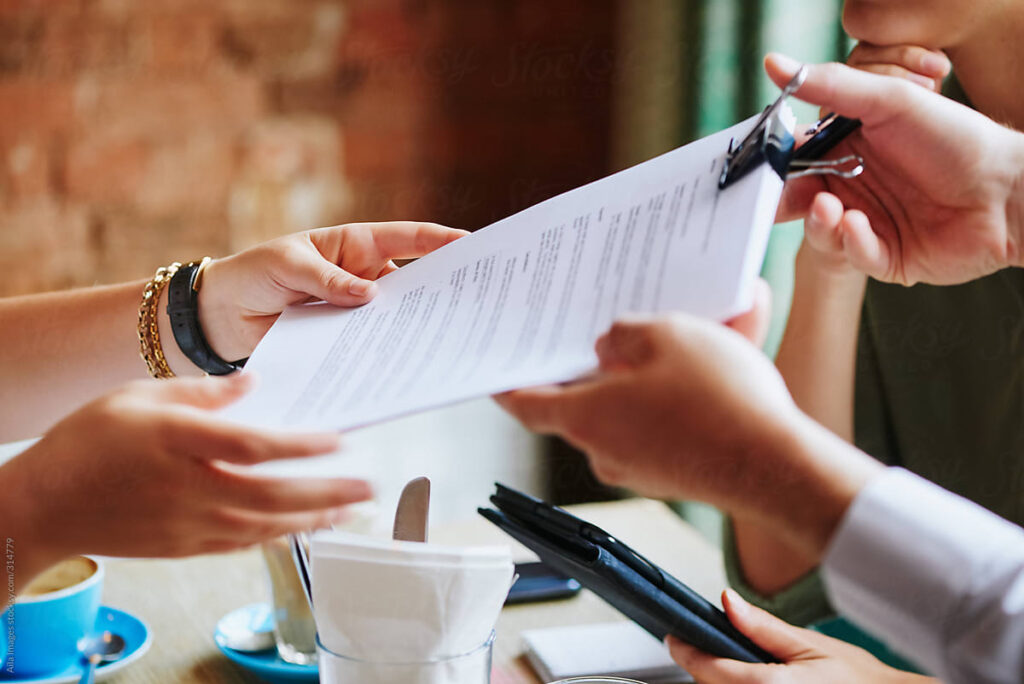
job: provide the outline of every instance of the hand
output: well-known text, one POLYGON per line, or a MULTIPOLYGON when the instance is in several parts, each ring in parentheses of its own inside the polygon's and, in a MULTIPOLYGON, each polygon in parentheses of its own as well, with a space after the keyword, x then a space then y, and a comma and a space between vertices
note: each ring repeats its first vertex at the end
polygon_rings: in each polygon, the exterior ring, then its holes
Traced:
POLYGON ((497 397, 497 402, 533 431, 560 435, 587 453, 595 474, 605 482, 634 489, 644 495, 663 498, 691 498, 705 501, 736 515, 758 516, 812 558, 818 557, 855 494, 882 466, 811 421, 796 408, 773 364, 743 336, 762 337, 767 315, 768 288, 762 287, 752 312, 724 326, 681 314, 660 318, 638 318, 618 322, 596 343, 601 371, 593 378, 566 385, 515 391, 497 397))
POLYGON ((891 668, 861 648, 810 630, 794 627, 764 611, 748 604, 732 590, 727 590, 722 597, 723 605, 731 622, 754 642, 780 660, 782 664, 751 664, 709 655, 670 636, 667 641, 673 659, 702 684, 818 684, 825 681, 831 684, 861 684, 867 682, 874 684, 937 684, 937 680, 891 668))
MULTIPOLYGON (((819 211, 822 225, 835 228, 830 238, 840 244, 849 265, 878 279, 906 284, 924 281, 941 285, 964 282, 1024 261, 1024 137, 963 106, 900 79, 882 77, 835 64, 809 66, 808 79, 796 94, 806 101, 863 121, 863 127, 837 148, 836 155, 854 153, 866 159, 865 173, 853 181, 814 176, 788 183, 777 219, 788 220, 819 211)), ((788 81, 800 66, 788 58, 772 55, 765 61, 768 73, 780 86, 788 81)))
POLYGON ((743 334, 755 339, 763 335, 767 313, 768 288, 761 288, 754 311, 731 322, 731 329, 683 314, 659 318, 639 317, 617 323, 596 343, 601 372, 594 378, 570 384, 514 391, 497 397, 499 404, 531 430, 560 435, 587 453, 596 475, 607 483, 630 487, 649 497, 704 500, 734 514, 763 515, 776 520, 783 533, 793 533, 792 527, 803 525, 808 538, 794 542, 816 554, 871 471, 861 459, 879 466, 809 420, 796 407, 775 367, 743 334), (800 491, 801 511, 793 511, 785 493, 800 491), (827 469, 836 478, 826 484, 814 479, 827 469), (800 517, 812 511, 810 500, 817 500, 814 521, 800 517), (843 461, 851 450, 858 457, 843 461))
MULTIPOLYGON (((0 467, 3 500, 0 504, 0 527, 17 542, 20 551, 40 558, 38 570, 65 556, 81 553, 141 557, 172 557, 236 549, 293 531, 327 526, 342 515, 342 507, 372 495, 366 482, 342 479, 291 479, 260 476, 239 467, 275 459, 303 457, 333 451, 339 445, 337 434, 279 434, 249 429, 220 421, 209 412, 238 399, 253 384, 250 376, 243 374, 226 379, 194 378, 163 381, 138 381, 93 402, 61 421, 31 448, 0 467)), ((20 563, 20 581, 27 581, 28 566, 20 563)))
MULTIPOLYGON (((798 414, 778 373, 769 361, 736 330, 682 315, 660 318, 640 317, 617 322, 596 344, 601 372, 595 378, 570 384, 513 391, 497 397, 498 403, 535 432, 561 435, 587 453, 595 473, 601 480, 655 497, 686 497, 731 489, 730 478, 737 472, 742 455, 764 451, 775 424, 791 424, 798 414), (720 465, 712 471, 707 462, 716 460, 720 465)), ((762 336, 768 316, 768 291, 762 287, 754 310, 733 323, 752 336, 762 336)))
POLYGON ((205 270, 199 297, 201 324, 210 346, 224 359, 231 361, 247 357, 281 312, 290 305, 313 300, 321 300, 343 307, 359 306, 371 300, 376 291, 375 280, 395 270, 394 260, 420 257, 468 234, 464 231, 429 223, 407 222, 350 224, 302 232, 273 240, 231 256, 213 261, 205 270))
MULTIPOLYGON (((936 92, 941 90, 943 80, 948 76, 951 70, 951 63, 943 52, 916 46, 879 46, 861 42, 851 51, 846 64, 861 70, 887 76, 902 78, 936 92)), ((813 202, 805 219, 805 256, 814 262, 814 267, 824 270, 826 274, 859 273, 853 269, 847 259, 843 244, 843 234, 840 227, 844 212, 843 204, 837 197, 828 193, 820 193, 813 202)))

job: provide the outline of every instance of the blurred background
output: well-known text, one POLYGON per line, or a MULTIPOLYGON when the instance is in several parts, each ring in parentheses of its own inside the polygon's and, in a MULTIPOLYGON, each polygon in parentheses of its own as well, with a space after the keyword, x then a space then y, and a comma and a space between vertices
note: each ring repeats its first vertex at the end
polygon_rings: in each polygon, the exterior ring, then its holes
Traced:
MULTIPOLYGON (((5 296, 149 277, 158 266, 208 255, 220 256, 294 230, 352 221, 412 218, 475 229, 524 207, 732 124, 774 100, 776 90, 761 73, 761 58, 771 49, 813 62, 844 57, 850 45, 839 24, 839 0, 0 0, 0 294, 5 296)), ((496 478, 565 503, 616 495, 597 486, 579 455, 561 444, 528 436, 486 400, 363 430, 350 436, 347 462, 378 467, 383 500, 408 477, 426 473, 435 478, 435 519, 470 516, 496 478)), ((787 310, 792 263, 801 227, 776 226, 765 270, 776 290, 776 327, 767 349, 773 351, 787 310)), ((714 517, 700 507, 682 506, 682 512, 715 536, 714 517)), ((811 121, 817 113, 801 108, 800 120, 811 121)))

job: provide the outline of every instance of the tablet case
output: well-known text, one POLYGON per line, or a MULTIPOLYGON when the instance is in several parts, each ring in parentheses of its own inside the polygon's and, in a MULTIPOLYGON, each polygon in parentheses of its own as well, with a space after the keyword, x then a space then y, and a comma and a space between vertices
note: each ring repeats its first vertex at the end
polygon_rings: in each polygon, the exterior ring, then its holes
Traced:
POLYGON ((498 484, 499 493, 490 499, 499 510, 480 508, 480 514, 535 552, 543 562, 575 579, 660 640, 670 634, 708 653, 747 662, 777 662, 774 658, 732 627, 724 613, 684 584, 623 545, 620 545, 657 573, 640 572, 636 564, 628 564, 605 546, 566 530, 565 521, 572 520, 603 534, 599 529, 572 516, 567 512, 498 484), (561 524, 554 524, 529 510, 530 505, 546 507, 559 516, 561 524))

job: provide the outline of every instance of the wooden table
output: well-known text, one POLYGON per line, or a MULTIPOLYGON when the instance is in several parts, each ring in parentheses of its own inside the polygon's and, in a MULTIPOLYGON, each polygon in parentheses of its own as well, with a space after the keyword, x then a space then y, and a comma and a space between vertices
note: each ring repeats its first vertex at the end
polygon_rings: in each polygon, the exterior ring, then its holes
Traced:
MULTIPOLYGON (((145 683, 257 683, 261 680, 230 662, 217 649, 211 637, 218 618, 241 605, 266 600, 267 590, 262 558, 257 549, 243 552, 181 560, 108 560, 103 604, 129 611, 146 621, 153 633, 153 645, 147 656, 109 679, 112 684, 145 683)), ((627 501, 576 506, 570 510, 620 537, 649 558, 714 601, 725 585, 720 552, 662 503, 635 498, 627 501)), ((498 623, 494 657, 495 671, 493 684, 538 684, 538 680, 521 655, 520 633, 524 630, 552 626, 624 620, 620 614, 586 590, 576 598, 562 601, 505 608, 498 623)), ((465 544, 507 543, 513 540, 481 518, 431 530, 431 541, 465 544)), ((516 560, 530 559, 530 553, 516 544, 516 560)))

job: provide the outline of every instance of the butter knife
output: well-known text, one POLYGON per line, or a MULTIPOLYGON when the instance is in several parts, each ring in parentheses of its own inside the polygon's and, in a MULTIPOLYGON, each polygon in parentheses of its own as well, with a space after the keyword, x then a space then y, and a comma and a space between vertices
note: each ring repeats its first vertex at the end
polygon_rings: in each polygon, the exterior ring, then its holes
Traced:
POLYGON ((398 502, 393 531, 393 539, 405 541, 426 542, 427 538, 430 492, 430 480, 425 477, 419 477, 410 481, 404 488, 398 502))

